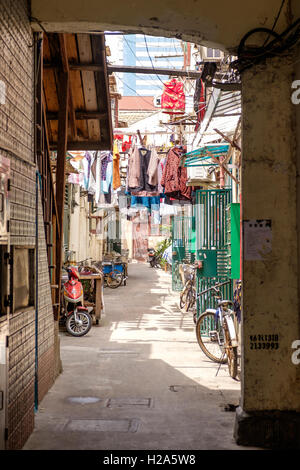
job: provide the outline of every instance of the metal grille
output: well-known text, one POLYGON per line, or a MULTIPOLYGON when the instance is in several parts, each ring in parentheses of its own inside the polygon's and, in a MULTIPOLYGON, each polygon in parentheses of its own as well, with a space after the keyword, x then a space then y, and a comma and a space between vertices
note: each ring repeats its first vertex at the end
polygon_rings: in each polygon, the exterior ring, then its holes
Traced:
POLYGON ((231 201, 231 190, 225 189, 223 190, 201 190, 196 192, 196 225, 197 229, 196 236, 196 246, 197 258, 203 261, 203 269, 199 275, 206 277, 219 277, 228 275, 227 269, 227 216, 226 207, 231 201))
MULTIPOLYGON (((203 268, 197 271, 197 290, 198 294, 217 283, 229 280, 228 250, 227 239, 227 213, 226 209, 231 200, 231 190, 227 189, 221 190, 201 190, 196 192, 196 225, 197 229, 196 234, 196 248, 197 258, 203 262, 203 268)), ((208 308, 215 308, 215 300, 211 293, 211 291, 199 297, 197 301, 197 314, 198 316, 208 308)), ((232 299, 232 287, 231 283, 221 288, 224 299, 232 299)))
POLYGON ((193 216, 173 216, 172 221, 172 250, 173 254, 172 261, 172 289, 175 291, 180 291, 183 287, 182 281, 179 270, 179 266, 185 261, 189 263, 194 261, 195 257, 195 222, 193 216))
POLYGON ((181 279, 179 270, 179 266, 183 261, 185 254, 185 244, 183 222, 183 216, 173 216, 172 219, 172 289, 175 291, 180 291, 183 287, 181 279))
MULTIPOLYGON (((226 285, 219 287, 222 294, 224 300, 232 300, 232 291, 233 285, 231 280, 226 277, 219 277, 211 278, 197 277, 197 290, 198 294, 207 289, 215 285, 215 284, 230 281, 230 283, 226 285)), ((215 299, 210 292, 200 295, 197 301, 197 310, 199 315, 209 308, 216 308, 216 304, 215 299)))

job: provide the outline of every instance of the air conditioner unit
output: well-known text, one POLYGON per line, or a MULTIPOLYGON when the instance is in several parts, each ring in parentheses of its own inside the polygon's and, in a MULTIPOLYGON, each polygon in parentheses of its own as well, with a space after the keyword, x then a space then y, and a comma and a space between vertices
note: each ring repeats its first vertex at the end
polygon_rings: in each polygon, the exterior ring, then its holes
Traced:
POLYGON ((196 166, 194 167, 187 167, 187 178, 188 176, 187 185, 190 186, 196 185, 200 185, 203 183, 214 183, 216 182, 216 178, 215 174, 214 167, 204 167, 196 166))

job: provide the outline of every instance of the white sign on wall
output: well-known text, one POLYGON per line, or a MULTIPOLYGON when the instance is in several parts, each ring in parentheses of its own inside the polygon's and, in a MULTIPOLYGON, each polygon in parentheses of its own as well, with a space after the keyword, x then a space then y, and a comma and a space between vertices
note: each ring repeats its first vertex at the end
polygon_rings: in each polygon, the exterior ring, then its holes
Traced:
POLYGON ((270 219, 254 219, 250 220, 243 220, 243 238, 244 242, 243 245, 244 259, 248 261, 251 260, 263 260, 272 250, 272 223, 270 219))

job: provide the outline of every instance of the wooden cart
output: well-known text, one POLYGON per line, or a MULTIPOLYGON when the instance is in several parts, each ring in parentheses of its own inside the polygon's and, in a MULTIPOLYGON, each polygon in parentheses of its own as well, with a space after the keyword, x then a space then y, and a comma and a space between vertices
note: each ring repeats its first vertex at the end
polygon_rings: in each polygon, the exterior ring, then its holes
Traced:
POLYGON ((95 303, 89 302, 85 300, 84 303, 85 307, 92 306, 94 310, 94 312, 95 324, 98 325, 101 318, 102 313, 104 313, 104 309, 103 286, 103 275, 99 273, 95 274, 91 273, 93 274, 80 274, 80 279, 81 281, 88 280, 93 280, 95 281, 94 285, 95 291, 95 303))

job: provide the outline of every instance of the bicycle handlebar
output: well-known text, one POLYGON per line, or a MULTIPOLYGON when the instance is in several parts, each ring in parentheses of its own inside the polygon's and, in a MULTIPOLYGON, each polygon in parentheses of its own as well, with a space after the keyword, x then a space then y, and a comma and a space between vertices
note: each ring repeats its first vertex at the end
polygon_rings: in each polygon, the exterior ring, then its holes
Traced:
POLYGON ((92 260, 92 258, 90 257, 88 258, 87 258, 83 260, 77 262, 76 264, 80 264, 86 262, 84 261, 92 260))
POLYGON ((217 288, 230 283, 231 281, 229 280, 222 283, 218 284, 217 284, 203 291, 198 294, 198 297, 203 294, 213 289, 215 289, 216 291, 217 288))

